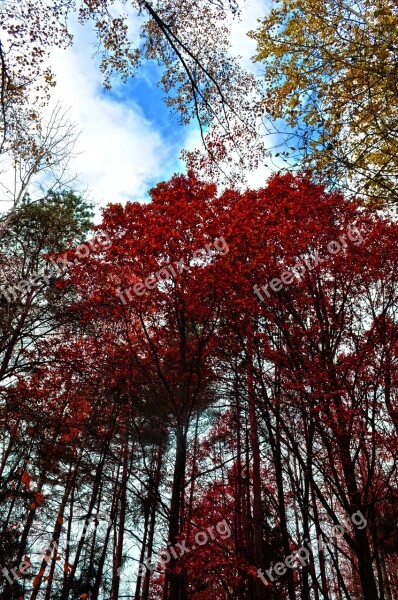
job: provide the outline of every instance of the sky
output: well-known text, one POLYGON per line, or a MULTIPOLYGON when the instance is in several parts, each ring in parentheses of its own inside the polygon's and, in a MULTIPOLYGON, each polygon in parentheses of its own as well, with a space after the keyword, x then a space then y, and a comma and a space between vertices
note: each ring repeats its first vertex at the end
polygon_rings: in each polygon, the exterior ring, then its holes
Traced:
MULTIPOLYGON (((98 59, 94 55, 96 37, 90 25, 81 26, 75 17, 69 23, 69 28, 74 37, 73 45, 66 50, 57 48, 52 50, 49 62, 54 73, 57 84, 53 91, 48 113, 58 104, 65 111, 79 134, 69 166, 70 175, 74 178, 72 187, 96 205, 97 222, 100 218, 100 208, 109 203, 133 201, 145 202, 149 200, 148 191, 159 182, 169 179, 173 174, 185 172, 185 163, 180 160, 181 150, 191 150, 201 146, 199 128, 195 122, 182 127, 163 101, 163 92, 156 86, 160 76, 159 67, 152 63, 144 63, 137 71, 135 76, 124 83, 117 79, 112 80, 112 89, 108 91, 104 87, 98 59)), ((266 14, 269 0, 249 0, 241 2, 242 10, 241 18, 231 22, 231 52, 242 57, 241 65, 260 75, 261 67, 250 60, 255 55, 256 43, 245 35, 249 30, 257 28, 259 17, 266 14)), ((4 188, 13 189, 14 173, 11 163, 1 174, 1 212, 6 212, 12 207, 4 188)), ((141 18, 134 6, 129 6, 128 22, 130 34, 138 39, 141 18)), ((261 166, 257 172, 250 174, 249 183, 253 188, 262 186, 269 172, 268 168, 261 166)), ((44 181, 39 179, 32 191, 37 190, 41 198, 40 184, 44 181)), ((122 0, 115 0, 115 6, 121 4, 122 0)))
MULTIPOLYGON (((147 63, 137 71, 137 75, 126 83, 114 80, 110 92, 104 89, 97 59, 93 58, 95 36, 90 28, 74 22, 70 25, 74 36, 74 44, 66 50, 56 49, 51 56, 51 63, 57 82, 52 101, 58 101, 67 109, 80 134, 75 149, 76 155, 70 162, 71 171, 77 174, 79 188, 86 190, 89 198, 102 206, 110 202, 143 201, 148 200, 148 190, 158 182, 167 179, 175 172, 184 171, 184 165, 180 160, 181 150, 197 147, 200 142, 199 132, 195 123, 182 127, 163 101, 163 93, 156 85, 159 75, 158 67, 147 63)), ((250 0, 244 7, 241 22, 234 22, 231 28, 232 53, 242 55, 244 64, 253 69, 251 58, 255 52, 255 43, 246 36, 246 32, 256 27, 258 15, 264 14, 266 3, 261 0, 250 0)), ((138 31, 140 17, 134 12, 129 17, 129 25, 134 33, 138 31)))
POLYGON ((179 151, 183 147, 189 131, 185 131, 175 122, 171 124, 169 112, 161 100, 162 94, 155 84, 157 76, 156 68, 148 65, 138 71, 137 76, 124 84, 119 81, 114 81, 112 90, 106 91, 102 84, 102 77, 97 60, 93 58, 93 45, 94 37, 88 26, 83 27, 74 23, 72 28, 75 39, 73 46, 66 50, 56 50, 51 57, 51 63, 57 82, 53 98, 67 108, 79 134, 75 149, 76 156, 71 160, 70 169, 77 174, 80 186, 87 189, 90 198, 103 205, 109 202, 125 202, 129 200, 145 199, 147 189, 179 169, 178 160, 179 151))

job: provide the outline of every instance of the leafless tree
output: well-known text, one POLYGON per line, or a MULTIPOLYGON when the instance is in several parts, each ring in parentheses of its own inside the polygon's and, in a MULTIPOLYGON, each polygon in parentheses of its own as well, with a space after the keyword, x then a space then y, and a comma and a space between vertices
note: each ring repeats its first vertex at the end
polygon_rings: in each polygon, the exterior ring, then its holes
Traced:
POLYGON ((76 128, 69 118, 68 112, 63 109, 59 103, 52 110, 48 119, 43 123, 37 122, 31 131, 27 131, 22 148, 21 144, 17 150, 10 148, 9 152, 3 154, 0 166, 0 201, 11 203, 11 207, 0 223, 0 237, 11 221, 23 198, 34 185, 40 182, 44 183, 46 188, 55 191, 69 185, 74 178, 68 171, 68 165, 73 152, 77 136, 76 128))

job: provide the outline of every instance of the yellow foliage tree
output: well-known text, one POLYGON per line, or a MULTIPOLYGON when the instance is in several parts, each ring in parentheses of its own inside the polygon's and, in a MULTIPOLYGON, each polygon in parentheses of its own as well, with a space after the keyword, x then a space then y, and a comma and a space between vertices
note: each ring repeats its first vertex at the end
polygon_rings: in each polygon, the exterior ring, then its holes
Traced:
POLYGON ((271 119, 284 119, 291 130, 297 137, 297 143, 291 149, 290 157, 300 158, 302 164, 333 180, 354 193, 363 195, 371 205, 380 205, 398 201, 398 5, 395 0, 284 0, 276 3, 257 31, 249 33, 258 43, 256 60, 264 63, 266 88, 262 103, 263 110, 271 119))

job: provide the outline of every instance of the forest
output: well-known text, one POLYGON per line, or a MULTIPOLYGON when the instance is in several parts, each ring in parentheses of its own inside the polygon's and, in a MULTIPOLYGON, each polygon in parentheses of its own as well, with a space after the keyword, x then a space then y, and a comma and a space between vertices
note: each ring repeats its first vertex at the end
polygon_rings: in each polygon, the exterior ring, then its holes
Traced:
POLYGON ((0 600, 398 600, 398 6, 394 0, 141 0, 1 0, 0 5, 0 563, 0 600), (71 98, 96 116, 78 119, 64 104, 71 98), (92 123, 102 132, 99 113, 110 120, 99 149, 92 123), (76 87, 67 92, 67 64, 73 65, 76 87), (88 84, 79 86, 81 69, 88 84))

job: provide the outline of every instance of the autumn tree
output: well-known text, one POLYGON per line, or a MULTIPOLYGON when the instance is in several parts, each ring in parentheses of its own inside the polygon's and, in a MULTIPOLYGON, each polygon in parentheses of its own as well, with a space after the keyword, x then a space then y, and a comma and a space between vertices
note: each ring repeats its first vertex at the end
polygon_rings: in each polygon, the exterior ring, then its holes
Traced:
POLYGON ((49 320, 49 312, 54 311, 54 290, 51 286, 62 274, 63 269, 51 264, 49 257, 83 238, 91 227, 91 206, 72 192, 65 192, 58 194, 50 193, 42 202, 31 204, 27 201, 23 203, 21 209, 2 236, 0 243, 1 276, 1 319, 2 323, 0 380, 14 378, 26 360, 24 348, 31 347, 31 337, 37 338, 39 330, 43 335, 44 331, 39 325, 42 318, 51 331, 53 326, 49 320))
POLYGON ((16 0, 8 0, 1 3, 0 11, 0 197, 4 208, 9 208, 0 225, 0 233, 6 228, 28 191, 33 192, 32 185, 38 176, 46 174, 48 186, 54 189, 60 182, 65 189, 68 183, 67 167, 77 135, 65 109, 55 105, 46 116, 43 111, 49 103, 51 90, 55 83, 48 61, 48 53, 54 46, 65 47, 72 41, 66 27, 65 20, 70 4, 56 1, 50 4, 35 0, 27 3, 16 0))
MULTIPOLYGON (((376 351, 378 379, 368 373, 367 348, 385 316, 395 322, 396 289, 394 240, 396 235, 395 226, 380 219, 376 221, 362 207, 343 199, 340 194, 327 194, 307 178, 296 179, 288 175, 273 177, 268 187, 255 194, 249 193, 234 210, 235 229, 227 262, 240 254, 244 258, 242 268, 233 271, 239 279, 239 291, 251 287, 259 302, 254 339, 256 407, 262 411, 261 431, 266 432, 274 453, 275 468, 280 480, 281 525, 285 529, 289 548, 292 538, 291 524, 287 516, 286 484, 281 470, 292 469, 283 458, 282 448, 295 458, 304 474, 305 488, 300 491, 304 532, 296 542, 299 547, 310 528, 305 525, 312 502, 311 489, 322 511, 337 523, 340 510, 348 517, 358 511, 368 519, 375 505, 383 505, 385 493, 392 499, 395 483, 395 462, 390 453, 388 462, 383 461, 394 422, 391 416, 375 424, 377 397, 383 404, 382 414, 386 412, 384 368, 385 352, 376 351), (249 246, 252 269, 246 269, 245 251, 249 246), (388 477, 392 477, 389 491, 383 485, 388 477), (322 482, 319 476, 327 465, 327 474, 322 482), (259 224, 267 233, 267 241, 260 233, 259 224), (369 461, 369 452, 373 452, 375 462, 369 461), (376 397, 371 390, 375 384, 377 388, 376 397), (262 287, 255 280, 267 282, 262 287), (375 477, 381 484, 375 487, 375 477), (367 443, 363 443, 365 430, 367 443)), ((385 586, 384 577, 377 575, 370 532, 351 526, 344 536, 352 562, 353 579, 347 586, 359 585, 365 598, 377 598, 385 586)), ((301 596, 309 599, 311 586, 316 584, 311 566, 302 570, 301 596)), ((226 279, 232 290, 238 288, 238 281, 226 279)), ((339 580, 346 581, 347 575, 339 572, 339 580)), ((240 296, 235 293, 239 308, 240 296)))
MULTIPOLYGON (((13 583, 3 577, 3 597, 55 598, 63 600, 131 596, 138 600, 227 599, 288 600, 393 599, 397 583, 397 376, 397 286, 396 223, 339 193, 330 193, 308 175, 277 175, 260 190, 218 190, 191 173, 157 185, 151 192, 151 203, 108 206, 95 233, 113 242, 82 255, 74 245, 65 252, 70 265, 64 276, 51 283, 59 310, 49 311, 52 333, 33 340, 26 365, 19 365, 1 388, 5 429, 1 459, 3 564, 12 567, 16 558, 29 559, 30 568, 13 583), (184 545, 188 550, 181 555, 170 552, 184 545), (38 549, 39 543, 48 547, 45 559, 38 549)), ((45 332, 39 323, 34 333, 45 332)), ((30 223, 39 214, 30 212, 30 223)))
POLYGON ((39 432, 44 424, 52 421, 49 414, 40 423, 36 420, 42 412, 36 406, 36 417, 31 414, 23 399, 12 396, 11 388, 34 371, 40 361, 33 357, 39 343, 53 334, 60 324, 60 292, 55 289, 55 283, 62 275, 62 269, 54 268, 48 259, 50 253, 57 253, 86 236, 91 227, 91 206, 70 191, 59 195, 49 194, 45 200, 38 204, 22 203, 21 208, 0 240, 1 282, 0 316, 2 329, 0 339, 1 422, 2 426, 1 479, 2 517, 2 565, 9 566, 11 561, 23 558, 36 510, 41 504, 42 487, 45 479, 44 475, 50 467, 45 451, 47 442, 51 445, 51 427, 43 434, 47 439, 45 444, 39 432), (27 465, 31 454, 38 459, 37 500, 30 486, 30 477, 27 465), (9 521, 24 513, 32 503, 22 530, 11 525, 9 521), (38 448, 31 438, 32 432, 37 434, 38 448))
POLYGON ((261 108, 273 119, 284 119, 295 137, 294 144, 290 138, 285 157, 288 167, 296 161, 307 167, 313 167, 321 178, 325 178, 353 193, 361 193, 372 205, 397 201, 397 109, 398 101, 397 82, 398 52, 396 34, 398 16, 396 3, 391 0, 370 1, 332 0, 325 2, 301 0, 287 0, 275 3, 257 31, 251 33, 258 45, 256 60, 262 62, 265 73, 265 85, 261 108))

